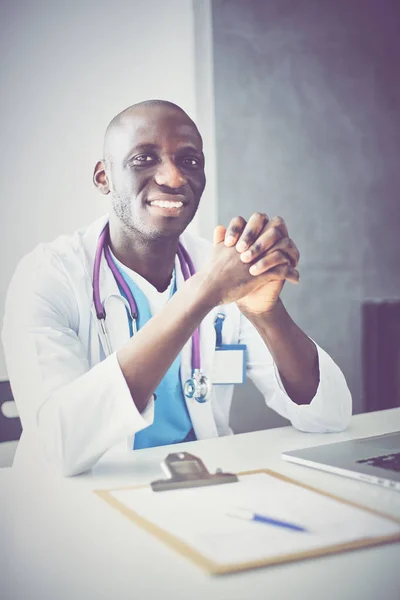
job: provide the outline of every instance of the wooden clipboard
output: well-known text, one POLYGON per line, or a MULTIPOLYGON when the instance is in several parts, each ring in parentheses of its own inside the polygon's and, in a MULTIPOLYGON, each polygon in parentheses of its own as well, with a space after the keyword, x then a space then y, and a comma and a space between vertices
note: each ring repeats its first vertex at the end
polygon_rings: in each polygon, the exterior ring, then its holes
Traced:
MULTIPOLYGON (((254 561, 219 565, 203 555, 195 549, 172 534, 144 518, 118 501, 111 493, 120 490, 127 490, 148 487, 141 485, 115 488, 108 490, 94 490, 94 493, 138 525, 172 548, 177 552, 204 569, 210 574, 217 575, 230 573, 273 565, 313 558, 363 548, 385 544, 400 542, 400 533, 370 538, 365 538, 350 542, 322 547, 316 549, 287 554, 254 561)), ((251 475, 259 473, 264 473, 281 480, 304 488, 335 500, 339 502, 362 510, 400 524, 400 520, 385 514, 312 487, 269 469, 257 469, 236 474, 240 476, 251 475)))

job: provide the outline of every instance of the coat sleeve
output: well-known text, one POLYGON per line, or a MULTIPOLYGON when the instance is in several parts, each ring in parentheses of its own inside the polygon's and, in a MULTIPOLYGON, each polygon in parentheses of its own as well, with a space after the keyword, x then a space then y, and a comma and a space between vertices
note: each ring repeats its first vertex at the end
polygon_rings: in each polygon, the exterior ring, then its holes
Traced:
POLYGON ((18 267, 8 290, 2 336, 8 373, 23 429, 41 439, 48 458, 63 475, 75 475, 92 467, 107 450, 151 424, 154 412, 152 400, 141 415, 136 408, 121 370, 115 353, 90 369, 85 348, 77 334, 79 323, 78 307, 67 274, 59 257, 46 246, 41 246, 22 260, 18 267))
POLYGON ((352 398, 343 374, 339 368, 328 354, 316 344, 319 362, 320 381, 315 395, 310 404, 304 405, 299 405, 292 401, 286 392, 279 375, 278 370, 267 347, 253 325, 241 314, 240 343, 247 344, 247 374, 264 396, 267 405, 279 414, 290 421, 295 428, 307 432, 338 432, 346 428, 349 423, 352 412, 352 398))

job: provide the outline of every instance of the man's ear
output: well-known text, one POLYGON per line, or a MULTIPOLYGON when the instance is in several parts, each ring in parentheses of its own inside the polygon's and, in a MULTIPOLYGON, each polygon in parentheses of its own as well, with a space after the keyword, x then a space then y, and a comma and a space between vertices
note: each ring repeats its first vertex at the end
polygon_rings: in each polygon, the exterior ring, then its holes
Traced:
POLYGON ((93 183, 102 194, 106 195, 110 193, 110 188, 108 178, 106 174, 104 162, 101 160, 96 163, 93 174, 93 183))

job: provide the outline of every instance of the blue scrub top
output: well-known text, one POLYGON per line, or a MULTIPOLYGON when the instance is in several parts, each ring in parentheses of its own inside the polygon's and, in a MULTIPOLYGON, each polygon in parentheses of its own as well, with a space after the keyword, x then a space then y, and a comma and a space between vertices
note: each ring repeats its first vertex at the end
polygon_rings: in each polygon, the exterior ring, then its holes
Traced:
MULTIPOLYGON (((153 424, 135 434, 134 449, 146 448, 177 443, 184 441, 192 441, 196 439, 184 397, 180 375, 181 357, 179 353, 155 391, 156 399, 154 406, 154 419, 153 424)), ((126 270, 116 263, 117 267, 130 289, 137 305, 138 318, 136 323, 138 331, 152 317, 148 300, 140 288, 131 278, 126 270)), ((175 273, 174 271, 171 297, 176 290, 175 273)), ((132 337, 133 333, 132 322, 127 311, 132 337)), ((120 292, 125 296, 121 288, 120 292)))

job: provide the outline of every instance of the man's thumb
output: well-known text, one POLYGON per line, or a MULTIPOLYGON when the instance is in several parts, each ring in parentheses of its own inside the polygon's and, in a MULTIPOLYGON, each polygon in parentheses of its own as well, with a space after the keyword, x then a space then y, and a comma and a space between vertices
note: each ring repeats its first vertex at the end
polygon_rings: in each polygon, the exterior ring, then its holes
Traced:
POLYGON ((219 225, 214 229, 213 238, 213 244, 216 245, 224 241, 225 237, 226 229, 223 225, 219 225))

